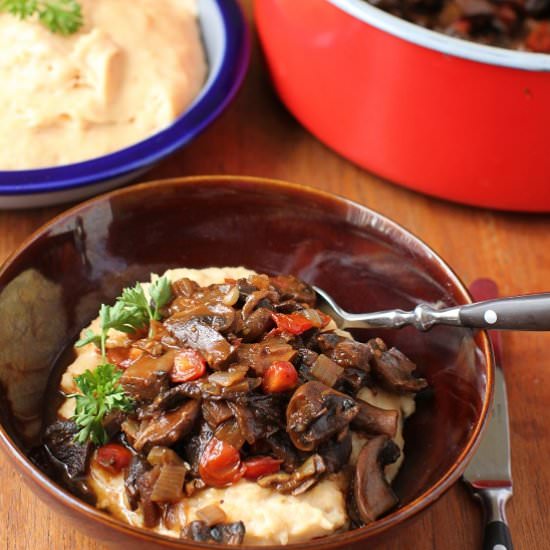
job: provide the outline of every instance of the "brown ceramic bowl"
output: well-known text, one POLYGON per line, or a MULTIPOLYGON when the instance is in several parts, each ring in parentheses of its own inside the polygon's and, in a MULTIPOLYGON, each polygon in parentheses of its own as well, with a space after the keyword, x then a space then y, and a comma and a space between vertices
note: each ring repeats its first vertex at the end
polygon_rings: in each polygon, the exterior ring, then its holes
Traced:
MULTIPOLYGON (((58 381, 50 373, 62 350, 73 343, 80 329, 96 315, 100 303, 112 300, 126 284, 173 266, 195 267, 241 265, 267 273, 293 273, 328 290, 340 304, 351 311, 413 306, 420 301, 449 305, 467 303, 470 297, 461 281, 432 250, 397 224, 362 206, 316 190, 280 182, 250 178, 213 176, 179 179, 140 185, 106 194, 67 211, 33 234, 9 259, 0 272, 0 309, 3 323, 0 332, 0 380, 4 395, 0 399, 0 446, 34 492, 87 533, 113 548, 152 549, 192 549, 212 546, 179 541, 125 525, 74 497, 37 469, 26 457, 31 447, 37 443, 44 411, 58 381)), ((440 326, 425 334, 410 328, 382 334, 419 364, 419 373, 428 379, 432 390, 418 400, 418 412, 406 422, 405 463, 394 485, 402 503, 399 508, 369 526, 289 548, 315 549, 344 548, 379 542, 442 495, 459 478, 478 443, 487 413, 492 387, 492 361, 486 334, 440 326)))

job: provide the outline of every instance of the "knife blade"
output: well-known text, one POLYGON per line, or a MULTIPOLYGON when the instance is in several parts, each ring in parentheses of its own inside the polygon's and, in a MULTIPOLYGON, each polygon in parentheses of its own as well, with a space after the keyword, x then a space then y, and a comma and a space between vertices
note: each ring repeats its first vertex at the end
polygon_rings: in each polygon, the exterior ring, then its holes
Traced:
MULTIPOLYGON (((504 507, 512 494, 511 454, 510 443, 508 408, 506 386, 501 366, 501 352, 500 333, 490 332, 495 361, 494 394, 491 414, 481 443, 464 474, 463 479, 481 503, 485 516, 485 524, 483 550, 513 550, 513 545, 504 507)), ((471 285, 470 290, 475 300, 484 300, 498 297, 498 288, 495 282, 489 279, 478 279, 471 285)))

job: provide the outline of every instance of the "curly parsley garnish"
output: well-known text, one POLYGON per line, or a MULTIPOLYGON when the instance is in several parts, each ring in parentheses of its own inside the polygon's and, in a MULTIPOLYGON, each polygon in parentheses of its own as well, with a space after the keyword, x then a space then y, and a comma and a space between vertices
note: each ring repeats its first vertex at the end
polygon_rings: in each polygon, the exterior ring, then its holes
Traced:
POLYGON ((172 297, 172 292, 170 282, 167 277, 160 277, 151 283, 149 291, 150 297, 149 302, 146 297, 142 286, 138 282, 134 288, 127 288, 122 291, 122 295, 118 300, 117 304, 121 302, 126 309, 142 316, 144 320, 152 321, 161 319, 160 310, 169 303, 172 297))
POLYGON ((118 368, 107 361, 106 344, 109 328, 131 334, 145 327, 153 321, 161 319, 161 309, 172 300, 172 292, 170 282, 165 276, 153 281, 150 287, 150 300, 147 299, 142 286, 138 283, 134 288, 125 288, 113 307, 102 303, 99 314, 100 333, 96 334, 91 330, 86 331, 84 337, 77 341, 75 347, 81 347, 93 342, 101 351, 102 363, 92 371, 87 371, 74 379, 81 393, 69 395, 76 399, 76 410, 72 420, 81 428, 75 439, 82 444, 88 440, 98 444, 105 444, 108 438, 103 426, 103 420, 108 413, 118 410, 126 412, 131 410, 135 403, 124 391, 119 382, 122 373, 118 368))
POLYGON ((146 319, 141 310, 125 305, 122 301, 117 301, 114 306, 109 306, 102 304, 99 312, 100 326, 100 334, 95 334, 92 330, 88 329, 83 338, 77 341, 75 346, 80 347, 93 342, 101 351, 104 362, 106 359, 106 342, 109 329, 113 329, 128 333, 133 333, 137 330, 144 327, 146 323, 146 319))
POLYGON ((52 32, 64 35, 68 35, 76 32, 83 26, 83 19, 81 6, 79 2, 74 0, 0 0, 0 11, 5 11, 21 19, 26 19, 35 16, 52 32))
POLYGON ((121 296, 117 300, 114 306, 102 305, 99 313, 101 334, 96 334, 91 330, 87 330, 83 338, 76 342, 75 347, 81 347, 92 342, 101 349, 102 355, 105 361, 105 347, 108 330, 112 328, 127 333, 132 333, 139 329, 144 327, 153 320, 161 320, 160 310, 172 300, 172 292, 170 282, 167 277, 161 277, 152 282, 149 290, 150 300, 148 300, 141 284, 137 283, 135 287, 123 289, 121 296))
POLYGON ((76 410, 72 420, 81 428, 76 437, 76 441, 83 444, 89 440, 94 443, 100 445, 107 443, 109 438, 104 428, 103 423, 104 417, 115 410, 126 412, 133 410, 134 402, 124 391, 119 382, 122 372, 114 365, 105 363, 99 365, 92 371, 88 370, 75 378, 75 382, 81 393, 72 394, 68 397, 74 397, 76 401, 76 410))

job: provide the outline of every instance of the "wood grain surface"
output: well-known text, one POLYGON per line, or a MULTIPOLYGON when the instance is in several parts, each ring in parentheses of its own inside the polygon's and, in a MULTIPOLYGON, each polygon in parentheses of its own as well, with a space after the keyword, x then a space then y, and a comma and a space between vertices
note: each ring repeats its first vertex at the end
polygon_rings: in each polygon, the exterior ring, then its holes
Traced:
MULTIPOLYGON (((252 66, 240 95, 221 118, 188 147, 150 172, 146 179, 198 174, 241 174, 278 178, 313 186, 356 200, 394 219, 423 239, 445 258, 467 284, 480 276, 493 277, 504 295, 550 290, 550 215, 528 215, 492 212, 455 205, 429 198, 390 184, 360 169, 333 153, 302 128, 283 107, 272 90, 258 44, 254 37, 252 66)), ((550 403, 550 333, 506 333, 503 338, 504 366, 509 391, 514 489, 514 495, 508 506, 508 515, 516 550, 544 550, 550 548, 550 413, 548 407, 550 403)), ((5 458, 0 455, 0 550, 105 550, 103 546, 82 535, 42 504, 22 482, 5 458)), ((462 484, 458 484, 383 549, 425 550, 429 549, 460 550, 481 548, 481 512, 462 484)), ((29 211, 0 212, 0 263, 34 230, 66 207, 55 207, 29 211)), ((250 18, 250 0, 243 3, 250 18)))

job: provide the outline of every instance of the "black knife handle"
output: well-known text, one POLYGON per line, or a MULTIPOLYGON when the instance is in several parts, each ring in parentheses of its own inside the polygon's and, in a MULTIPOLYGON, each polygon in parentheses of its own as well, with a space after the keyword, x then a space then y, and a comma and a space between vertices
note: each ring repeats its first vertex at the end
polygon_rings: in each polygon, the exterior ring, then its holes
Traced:
POLYGON ((513 550, 513 546, 509 528, 504 522, 497 521, 486 524, 483 542, 483 550, 513 550))
POLYGON ((496 299, 464 306, 459 309, 459 317, 462 325, 474 328, 543 331, 550 331, 550 292, 506 298, 496 299))
POLYGON ((485 529, 483 543, 483 550, 513 550, 513 546, 510 531, 507 522, 505 511, 505 507, 508 500, 512 494, 511 488, 505 487, 503 488, 480 488, 474 489, 476 498, 478 497, 482 505, 485 515, 485 529))

